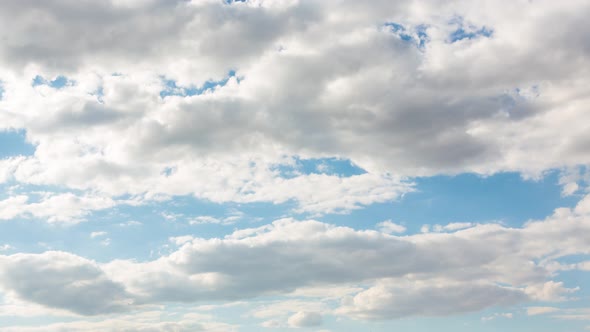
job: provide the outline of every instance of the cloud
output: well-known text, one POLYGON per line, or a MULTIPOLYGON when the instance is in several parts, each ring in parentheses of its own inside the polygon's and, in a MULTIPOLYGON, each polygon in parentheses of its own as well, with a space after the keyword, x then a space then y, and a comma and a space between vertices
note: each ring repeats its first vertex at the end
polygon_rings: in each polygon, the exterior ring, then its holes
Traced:
POLYGON ((110 280, 96 263, 72 254, 61 252, 46 252, 42 254, 16 254, 8 256, 0 256, 0 287, 8 292, 13 293, 22 299, 52 308, 65 309, 79 314, 88 315, 128 311, 132 301, 123 286, 110 280))
MULTIPOLYGON (((484 0, 485 15, 461 0, 441 4, 435 1, 425 2, 417 12, 407 3, 362 4, 347 0, 341 3, 263 2, 228 5, 221 1, 114 1, 102 4, 53 0, 29 10, 32 3, 5 1, 0 5, 0 20, 12 28, 0 47, 0 73, 4 91, 0 106, 0 123, 6 128, 23 129, 36 150, 33 156, 2 161, 0 180, 39 185, 54 185, 112 196, 124 195, 191 195, 216 202, 297 202, 296 211, 314 214, 346 212, 369 204, 390 201, 409 191, 407 177, 473 172, 483 174, 512 171, 538 177, 546 170, 590 163, 587 147, 587 73, 578 69, 589 65, 586 37, 590 29, 583 15, 589 5, 581 0, 560 4, 550 1, 500 3, 484 0), (290 157, 346 159, 368 172, 351 178, 319 174, 285 178, 275 169, 290 157), (214 82, 224 82, 195 94, 165 96, 160 93, 170 88, 170 84, 195 91, 214 82), (31 84, 37 74, 50 81, 62 75, 70 84, 60 87, 31 84)), ((565 194, 574 192, 574 185, 566 184, 565 194)))
POLYGON ((387 220, 377 224, 377 227, 381 232, 390 234, 395 233, 403 233, 406 231, 406 227, 394 223, 390 220, 387 220))
POLYGON ((433 226, 433 231, 437 232, 450 231, 454 231, 467 228, 473 227, 474 225, 473 223, 465 222, 461 223, 451 223, 443 226, 437 224, 433 226))
POLYGON ((91 232, 90 237, 93 238, 99 237, 103 237, 107 235, 108 235, 108 233, 104 231, 94 231, 96 232, 91 232))
POLYGON ((298 312, 290 317, 289 316, 288 322, 289 326, 294 327, 311 327, 320 326, 322 323, 322 317, 319 313, 313 312, 298 312))
POLYGON ((494 320, 498 318, 501 318, 512 319, 514 315, 512 314, 514 313, 494 313, 493 315, 482 317, 482 321, 486 322, 489 321, 494 320))
POLYGON ((2 244, 4 245, 0 245, 0 251, 6 251, 14 249, 14 247, 8 244, 2 244))
POLYGON ((84 320, 74 320, 67 322, 53 323, 37 326, 30 326, 22 325, 3 327, 4 331, 12 331, 39 332, 43 331, 58 332, 93 331, 121 331, 156 332, 167 332, 171 331, 180 332, 189 332, 193 331, 208 332, 232 332, 237 331, 238 327, 234 325, 216 322, 213 318, 205 315, 190 314, 186 314, 173 320, 163 318, 163 312, 155 311, 149 311, 145 312, 140 312, 133 315, 125 315, 115 318, 108 317, 100 321, 84 320))
POLYGON ((512 288, 477 282, 459 283, 431 280, 427 282, 420 282, 416 286, 412 281, 402 282, 398 280, 384 282, 358 294, 344 302, 342 307, 336 312, 358 319, 389 319, 413 316, 443 316, 467 312, 477 311, 492 306, 509 306, 521 302, 527 301, 527 297, 521 290, 512 288))
POLYGON ((18 218, 34 218, 46 220, 49 223, 77 223, 85 220, 85 217, 93 211, 106 209, 114 206, 118 203, 107 197, 93 196, 87 195, 79 196, 72 193, 42 193, 38 202, 30 202, 30 197, 26 195, 20 195, 12 196, 0 201, 0 219, 8 220, 18 218))
MULTIPOLYGON (((115 0, 107 2, 56 0, 38 1, 1 1, 0 20, 7 28, 0 45, 0 129, 21 129, 35 149, 34 155, 0 159, 0 183, 58 188, 52 193, 23 192, 0 199, 0 219, 33 218, 55 223, 81 223, 93 212, 121 205, 120 197, 132 197, 135 203, 187 195, 217 203, 267 203, 288 205, 304 219, 331 213, 346 213, 376 203, 390 202, 416 190, 413 177, 471 172, 483 175, 514 170, 532 179, 551 169, 567 169, 590 164, 588 121, 590 51, 587 1, 483 2, 474 7, 466 1, 425 1, 417 7, 410 2, 359 2, 254 1, 230 5, 220 1, 115 0), (298 160, 330 160, 346 160, 364 170, 364 174, 284 174, 280 169, 298 160), (33 84, 38 76, 44 84, 33 84)), ((293 294, 303 289, 333 285, 356 290, 342 301, 338 313, 363 320, 446 315, 523 302, 567 300, 577 287, 553 280, 560 269, 587 269, 587 265, 559 266, 557 258, 588 252, 590 198, 586 197, 573 209, 560 209, 545 220, 531 222, 519 228, 460 223, 422 227, 422 234, 401 237, 402 226, 386 221, 378 231, 340 227, 313 220, 282 219, 259 228, 239 230, 223 238, 176 238, 179 249, 153 261, 116 260, 99 264, 73 254, 54 252, 0 256, 0 287, 21 300, 86 315, 115 313, 158 303, 245 299, 265 295, 293 294)), ((563 176, 564 196, 580 192, 579 176, 563 176)), ((294 320, 305 320, 305 310, 297 310, 294 320)), ((181 216, 163 215, 172 221, 181 216)))
POLYGON ((356 230, 311 220, 301 221, 282 219, 256 229, 239 230, 227 237, 206 239, 187 237, 178 242, 179 249, 154 261, 141 262, 120 260, 97 264, 75 255, 57 252, 0 256, 3 269, 0 284, 8 292, 12 292, 23 299, 50 307, 66 309, 83 314, 91 314, 122 311, 146 304, 247 299, 263 295, 296 294, 303 296, 313 287, 359 285, 365 282, 365 287, 339 292, 344 299, 338 313, 361 319, 385 319, 412 316, 439 316, 479 310, 492 306, 538 301, 553 302, 566 300, 578 288, 553 280, 553 265, 559 258, 586 252, 590 249, 584 235, 589 231, 588 214, 579 214, 580 208, 560 209, 545 220, 531 222, 521 228, 509 228, 495 224, 477 225, 471 228, 448 233, 429 233, 400 237, 369 230, 356 230), (90 300, 82 294, 97 294, 90 300))
POLYGON ((527 315, 531 316, 540 315, 551 313, 555 312, 560 310, 560 309, 553 307, 528 307, 527 310, 527 315))

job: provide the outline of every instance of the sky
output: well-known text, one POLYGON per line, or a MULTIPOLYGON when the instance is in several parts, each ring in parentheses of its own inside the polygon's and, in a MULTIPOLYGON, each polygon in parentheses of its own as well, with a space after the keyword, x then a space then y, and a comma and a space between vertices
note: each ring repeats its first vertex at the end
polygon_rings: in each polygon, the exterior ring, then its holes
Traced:
POLYGON ((8 0, 0 2, 0 331, 64 331, 346 332, 350 331, 465 332, 581 332, 590 330, 590 20, 590 2, 581 0, 421 0, 389 1, 325 0, 8 0))

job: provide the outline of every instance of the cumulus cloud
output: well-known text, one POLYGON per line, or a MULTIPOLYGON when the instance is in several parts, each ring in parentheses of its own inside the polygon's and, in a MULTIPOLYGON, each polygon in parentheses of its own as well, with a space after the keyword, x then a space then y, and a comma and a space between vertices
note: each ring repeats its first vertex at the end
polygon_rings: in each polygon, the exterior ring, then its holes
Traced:
POLYGON ((318 326, 322 324, 322 318, 321 314, 314 312, 298 312, 290 317, 289 316, 288 322, 289 326, 294 327, 313 327, 318 326))
POLYGON ((121 260, 97 264, 75 255, 57 252, 0 256, 3 268, 0 284, 6 291, 32 302, 85 314, 116 312, 140 305, 168 302, 183 302, 244 299, 263 295, 290 294, 297 290, 326 285, 347 285, 375 281, 373 285, 344 297, 338 313, 361 319, 381 319, 419 315, 428 316, 445 315, 478 310, 492 306, 537 301, 563 301, 578 288, 553 280, 553 264, 561 257, 588 252, 588 242, 584 236, 590 229, 587 214, 580 214, 577 209, 559 209, 545 220, 532 222, 521 228, 510 228, 495 224, 478 225, 471 228, 447 233, 430 233, 399 237, 375 231, 365 231, 331 225, 312 220, 302 221, 283 219, 259 228, 240 230, 227 237, 207 239, 188 237, 178 240, 179 249, 154 261, 140 262, 121 260), (80 293, 97 295, 91 301, 80 293))
POLYGON ((109 197, 105 197, 86 195, 81 196, 70 193, 41 193, 40 200, 31 203, 29 195, 18 195, 10 197, 0 201, 0 220, 7 220, 19 217, 26 218, 36 218, 45 220, 50 223, 76 223, 85 220, 85 216, 93 211, 106 209, 115 206, 117 203, 109 197))
MULTIPOLYGON (((0 122, 4 128, 24 129, 36 149, 34 156, 2 162, 0 178, 24 183, 57 185, 109 194, 192 195, 217 202, 298 202, 300 212, 331 213, 394 199, 408 190, 400 181, 408 176, 473 172, 485 174, 504 171, 518 171, 536 177, 547 169, 589 164, 586 123, 587 88, 588 48, 584 39, 590 28, 582 14, 589 7, 585 1, 483 2, 480 9, 463 0, 446 2, 428 1, 417 6, 412 1, 392 3, 323 2, 319 3, 258 1, 227 3, 220 1, 111 1, 100 4, 54 0, 39 4, 5 1, 0 6, 1 22, 10 27, 0 48, 0 74, 4 91, 0 106, 0 122), (316 175, 286 179, 272 168, 290 157, 348 159, 369 173, 355 177, 316 175), (70 82, 62 86, 51 83, 61 80, 70 82), (42 84, 31 84, 38 75, 42 84)), ((567 183, 564 194, 574 193, 576 186, 567 183)))
MULTIPOLYGON (((568 171, 590 163, 589 100, 590 59, 588 1, 481 1, 475 6, 467 0, 439 1, 249 1, 111 0, 0 1, 0 130, 23 130, 35 154, 0 159, 0 184, 55 188, 55 193, 20 192, 0 199, 0 219, 33 218, 55 223, 78 223, 97 211, 129 203, 120 197, 132 197, 133 204, 187 195, 214 202, 291 204, 293 211, 312 219, 328 213, 345 213, 376 203, 390 202, 416 190, 413 177, 471 172, 483 175, 516 170, 527 177, 541 177, 548 169, 562 169, 563 196, 583 192, 583 176, 568 171), (359 175, 327 174, 330 158, 349 161, 362 170, 359 175), (314 171, 289 174, 282 170, 297 160, 320 160, 314 171)), ((590 195, 572 209, 560 209, 545 220, 531 222, 519 228, 463 223, 423 225, 421 235, 397 236, 405 227, 386 220, 375 230, 356 230, 311 220, 282 219, 258 228, 242 229, 222 238, 174 237, 177 250, 154 261, 116 260, 100 264, 65 252, 0 255, 0 288, 17 299, 84 315, 117 313, 151 304, 251 298, 264 295, 295 294, 330 285, 355 290, 344 297, 336 313, 360 319, 447 315, 524 302, 567 300, 577 286, 553 280, 560 270, 588 269, 587 263, 563 264, 556 260, 569 255, 588 253, 590 195)), ((267 325, 317 326, 325 312, 300 309, 283 314, 282 321, 269 320, 267 325)), ((42 330, 106 329, 110 326, 85 322, 49 326, 42 330)), ((153 327, 161 330, 208 329, 204 324, 191 322, 153 327)), ((230 224, 235 219, 202 217, 188 222, 230 224)), ((140 323, 128 329, 149 329, 140 323)), ((165 214, 172 221, 179 216, 165 214)))
POLYGON ((0 256, 0 287, 8 292, 13 293, 22 299, 49 307, 69 310, 78 314, 89 315, 127 311, 132 301, 126 292, 123 286, 111 280, 96 263, 72 254, 61 252, 46 252, 42 254, 16 254, 8 256, 0 256))
POLYGON ((403 233, 406 231, 406 227, 403 226, 392 222, 391 220, 387 220, 377 224, 378 229, 382 232, 391 234, 392 233, 403 233))
POLYGON ((521 290, 484 283, 469 283, 439 282, 432 280, 425 282, 407 282, 397 280, 382 283, 358 294, 351 299, 346 300, 337 312, 359 319, 388 319, 412 316, 442 316, 480 310, 492 306, 507 306, 527 300, 527 296, 521 290))

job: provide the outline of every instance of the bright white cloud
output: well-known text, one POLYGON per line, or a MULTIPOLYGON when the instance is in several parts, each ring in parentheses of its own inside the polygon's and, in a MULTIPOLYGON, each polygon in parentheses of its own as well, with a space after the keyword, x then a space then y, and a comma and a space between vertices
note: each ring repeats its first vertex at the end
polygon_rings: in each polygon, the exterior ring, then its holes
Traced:
POLYGON ((39 201, 32 203, 27 195, 19 195, 10 197, 0 201, 0 219, 8 220, 19 217, 24 218, 36 218, 45 220, 50 223, 76 223, 84 220, 84 217, 92 211, 101 210, 115 206, 117 203, 110 198, 106 197, 84 195, 80 196, 70 193, 57 194, 51 193, 42 193, 39 201))
POLYGON ((403 233, 406 231, 406 227, 403 226, 392 222, 391 220, 387 220, 377 224, 378 228, 381 232, 390 234, 395 233, 403 233))
MULTIPOLYGON (((583 42, 590 28, 582 14, 589 8, 585 1, 483 2, 476 8, 466 1, 412 3, 304 2, 256 2, 228 5, 220 1, 111 1, 100 5, 54 0, 27 11, 27 5, 2 2, 1 21, 12 28, 0 47, 0 72, 5 90, 0 105, 0 122, 6 128, 24 129, 37 150, 33 157, 2 160, 0 180, 36 184, 49 184, 113 195, 192 195, 217 202, 298 202, 298 210, 318 214, 348 211, 370 203, 390 201, 409 190, 401 181, 407 176, 475 172, 485 174, 515 170, 534 177, 548 169, 590 164, 584 142, 588 140, 586 113, 588 81, 588 54, 583 42), (271 170, 285 161, 285 157, 343 157, 369 172, 354 178, 308 174, 287 180, 271 170), (202 94, 160 97, 161 90, 198 91, 207 82, 222 82, 202 94), (70 81, 62 88, 30 84, 38 74, 48 83, 64 74, 70 81), (40 40, 35 28, 48 32, 40 40)), ((564 194, 576 192, 575 184, 565 184, 564 194)))

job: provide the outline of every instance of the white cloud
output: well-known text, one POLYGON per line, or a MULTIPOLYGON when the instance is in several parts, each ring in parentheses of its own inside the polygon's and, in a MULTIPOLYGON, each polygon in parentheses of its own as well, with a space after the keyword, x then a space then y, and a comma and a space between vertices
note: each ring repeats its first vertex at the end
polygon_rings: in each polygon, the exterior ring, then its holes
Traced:
POLYGON ((96 232, 91 232, 90 237, 92 238, 103 237, 107 235, 108 235, 108 233, 104 231, 94 231, 96 232))
POLYGON ((132 220, 122 223, 119 224, 120 227, 128 227, 139 226, 144 225, 140 222, 135 220, 132 220))
POLYGON ((393 223, 391 220, 387 220, 377 224, 377 227, 381 232, 390 234, 395 233, 403 233, 406 231, 406 227, 403 226, 398 224, 393 223))
POLYGON ((7 251, 13 249, 14 249, 14 247, 8 244, 2 244, 4 245, 0 245, 0 251, 7 251))
POLYGON ((234 224, 238 221, 243 218, 244 214, 238 211, 234 211, 229 215, 222 218, 217 218, 210 216, 199 216, 192 218, 188 220, 190 225, 210 224, 214 224, 229 225, 234 224))
POLYGON ((93 211, 106 209, 114 206, 118 203, 108 197, 92 196, 86 195, 80 196, 70 193, 41 193, 41 199, 37 202, 30 202, 30 198, 26 195, 19 195, 10 197, 0 201, 0 219, 8 220, 20 217, 23 218, 36 218, 45 220, 50 223, 76 223, 85 220, 85 217, 93 211))
MULTIPOLYGON (((30 10, 24 5, 5 0, 0 6, 0 18, 12 31, 0 47, 0 72, 5 90, 0 105, 0 122, 4 128, 26 129, 27 139, 37 147, 34 156, 1 160, 0 181, 59 186, 114 196, 128 194, 153 198, 187 194, 216 202, 297 202, 297 210, 314 214, 345 212, 373 203, 391 201, 412 189, 402 180, 413 176, 467 172, 485 174, 515 170, 536 177, 548 169, 590 164, 587 150, 587 75, 578 68, 589 67, 585 38, 590 28, 582 14, 589 8, 584 0, 557 4, 553 1, 511 2, 483 1, 484 14, 463 0, 446 2, 426 1, 418 10, 404 2, 370 4, 344 0, 341 4, 297 2, 226 5, 221 1, 113 2, 90 6, 54 0, 30 10), (351 177, 320 174, 283 178, 275 168, 295 156, 306 158, 332 157, 350 160, 369 173, 351 177), (202 95, 160 97, 160 92, 169 88, 161 77, 176 81, 176 90, 197 89, 208 81, 228 81, 202 95), (58 89, 46 85, 30 86, 36 74, 50 80, 64 74, 74 83, 58 89), (492 34, 451 42, 450 35, 459 28, 472 32, 486 26, 492 34), (405 26, 406 38, 384 25, 391 21, 405 26), (415 39, 421 26, 429 39, 420 47, 415 39), (49 31, 40 39, 35 30, 49 31)), ((575 184, 566 184, 564 194, 573 193, 575 184)))
MULTIPOLYGON (((308 290, 313 287, 332 286, 366 285, 358 290, 336 291, 345 298, 337 313, 361 319, 382 319, 417 315, 438 316, 478 310, 492 306, 539 301, 564 301, 579 288, 554 279, 552 264, 562 257, 590 251, 585 235, 590 229, 588 214, 579 214, 580 208, 556 210, 555 214, 542 221, 531 222, 521 228, 510 228, 495 224, 477 225, 471 228, 449 233, 429 233, 400 237, 369 230, 358 231, 314 221, 279 220, 256 229, 236 231, 236 235, 223 238, 184 238, 178 243, 181 247, 170 254, 148 262, 121 260, 98 264, 74 255, 56 252, 0 256, 0 263, 3 267, 0 286, 26 300, 52 307, 65 309, 84 314, 91 314, 130 309, 138 305, 177 302, 245 299, 265 295, 282 295, 317 296, 308 290), (77 296, 79 292, 97 294, 91 303, 77 296), (77 288, 66 288, 77 280, 86 280, 77 288), (59 298, 53 292, 62 294, 59 298)), ((309 306, 292 312, 310 310, 309 306)))
POLYGON ((502 287, 488 283, 474 282, 465 282, 459 283, 442 280, 431 280, 419 282, 398 280, 384 281, 344 302, 336 312, 359 319, 388 319, 412 316, 441 316, 476 311, 492 306, 508 306, 528 300, 526 296, 521 290, 507 287, 502 287))
POLYGON ((473 227, 475 225, 472 223, 467 222, 464 222, 460 223, 451 223, 443 226, 438 224, 433 226, 433 230, 437 232, 448 231, 454 231, 467 228, 473 227))
MULTIPOLYGON (((582 176, 567 174, 567 169, 589 164, 589 67, 587 1, 483 1, 474 6, 469 1, 425 1, 418 6, 405 2, 368 2, 344 0, 340 2, 258 1, 229 6, 220 1, 119 0, 107 2, 52 0, 33 4, 20 1, 0 1, 0 22, 8 28, 0 46, 0 77, 4 89, 0 107, 0 129, 23 129, 36 150, 33 156, 0 159, 0 184, 58 186, 59 193, 16 193, 0 201, 0 219, 35 218, 54 223, 81 223, 93 212, 128 203, 117 198, 131 196, 134 204, 187 195, 217 203, 293 203, 294 212, 317 216, 328 213, 345 213, 376 203, 389 202, 415 190, 411 177, 472 172, 484 175, 514 170, 528 177, 539 177, 548 169, 563 169, 563 195, 582 192, 582 176), (328 174, 283 174, 280 169, 295 159, 334 158, 349 160, 367 173, 351 176, 328 174), (207 81, 225 82, 199 95, 160 96, 161 91, 198 90, 207 81), (38 74, 48 82, 64 74, 72 83, 60 88, 30 84, 38 74), (472 32, 488 27, 490 36, 475 36, 454 42, 450 36, 460 28, 472 32), (392 30, 388 22, 403 24, 407 36, 392 30), (421 46, 417 30, 429 36, 421 46)), ((560 266, 556 258, 588 252, 590 200, 588 196, 573 209, 562 209, 543 221, 532 222, 520 228, 462 223, 421 227, 422 234, 397 238, 403 227, 389 221, 381 225, 383 232, 354 230, 310 220, 302 222, 286 219, 255 229, 239 230, 223 239, 177 238, 178 250, 151 262, 120 260, 99 264, 72 254, 54 252, 0 256, 0 286, 12 296, 46 306, 88 315, 123 311, 149 304, 180 301, 241 299, 268 294, 292 294, 303 289, 333 285, 356 289, 338 311, 354 318, 376 319, 423 315, 444 315, 521 302, 566 300, 577 287, 553 280, 560 269, 587 269, 587 264, 560 266), (460 295, 473 301, 458 301, 460 295)), ((225 219, 197 218, 193 222, 234 222, 237 215, 225 219)), ((47 328, 77 330, 80 324, 47 328)), ((164 213, 163 218, 174 221, 183 216, 164 213)), ((306 311, 298 309, 295 320, 303 319, 306 311)), ((86 329, 109 329, 104 326, 87 325, 86 329)), ((172 324, 161 329, 186 328, 172 324)), ((331 165, 319 163, 320 171, 331 165)))
POLYGON ((0 287, 24 300, 40 304, 52 308, 65 309, 77 313, 85 315, 127 311, 132 301, 122 285, 116 283, 109 279, 97 264, 81 257, 62 252, 47 252, 42 254, 16 254, 8 256, 0 256, 0 287))
POLYGON ((559 311, 560 309, 553 307, 528 307, 527 310, 527 315, 531 316, 540 315, 551 313, 553 313, 559 311))
POLYGON ((314 312, 297 312, 288 319, 289 326, 294 327, 313 327, 318 326, 322 324, 322 318, 321 314, 314 312))
POLYGON ((498 318, 501 318, 512 319, 514 315, 512 314, 514 313, 494 313, 493 315, 482 317, 482 321, 489 321, 494 320, 498 318))

